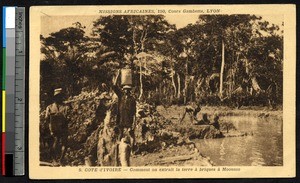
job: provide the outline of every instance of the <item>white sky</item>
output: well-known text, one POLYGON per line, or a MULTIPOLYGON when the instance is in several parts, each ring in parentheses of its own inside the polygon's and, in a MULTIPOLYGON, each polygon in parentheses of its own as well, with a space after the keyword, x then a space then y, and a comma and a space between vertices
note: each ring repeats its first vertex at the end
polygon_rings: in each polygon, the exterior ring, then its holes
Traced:
MULTIPOLYGON (((79 22, 84 26, 86 26, 86 31, 89 35, 93 26, 93 21, 95 21, 98 17, 99 19, 99 15, 95 16, 66 16, 62 17, 54 16, 43 16, 42 19, 41 34, 46 37, 51 33, 56 32, 63 28, 71 27, 73 22, 79 22)), ((181 28, 189 24, 190 23, 194 23, 197 21, 199 14, 166 14, 165 17, 168 22, 172 24, 175 24, 177 28, 181 28)), ((283 15, 261 15, 264 21, 265 20, 276 25, 279 25, 282 29, 283 15)))

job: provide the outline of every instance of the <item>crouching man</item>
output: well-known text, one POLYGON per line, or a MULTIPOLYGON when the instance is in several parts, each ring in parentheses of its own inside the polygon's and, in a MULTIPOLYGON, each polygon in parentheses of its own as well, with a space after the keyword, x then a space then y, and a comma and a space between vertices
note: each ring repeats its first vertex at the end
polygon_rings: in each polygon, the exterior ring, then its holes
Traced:
POLYGON ((209 124, 213 126, 218 130, 220 130, 219 116, 218 115, 214 115, 213 122, 212 122, 209 124))
POLYGON ((189 105, 185 107, 185 111, 182 117, 179 122, 180 123, 182 123, 186 115, 187 114, 188 114, 190 121, 191 124, 196 124, 198 120, 197 121, 197 116, 198 114, 201 110, 199 103, 195 108, 193 106, 189 105))

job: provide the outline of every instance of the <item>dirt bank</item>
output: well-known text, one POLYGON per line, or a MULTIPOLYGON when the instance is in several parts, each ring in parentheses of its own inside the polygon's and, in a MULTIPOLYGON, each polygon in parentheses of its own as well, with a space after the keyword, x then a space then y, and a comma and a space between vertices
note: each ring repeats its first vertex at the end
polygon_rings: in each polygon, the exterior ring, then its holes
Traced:
MULTIPOLYGON (((155 107, 145 103, 138 103, 137 110, 137 125, 135 129, 136 143, 136 156, 132 157, 132 165, 149 165, 152 161, 153 165, 160 164, 170 165, 175 164, 179 165, 193 163, 196 165, 202 165, 211 164, 194 146, 191 140, 196 139, 230 137, 249 135, 247 132, 240 133, 230 121, 227 117, 236 115, 245 116, 250 115, 265 118, 277 117, 282 118, 282 113, 280 110, 276 111, 271 111, 263 109, 231 109, 224 107, 203 107, 198 117, 200 119, 202 113, 207 113, 210 120, 213 114, 217 113, 220 117, 220 131, 209 125, 192 125, 188 117, 185 118, 182 123, 178 123, 185 109, 185 106, 173 106, 166 108, 161 106, 155 107)), ((98 135, 99 130, 101 130, 103 122, 96 111, 100 101, 100 92, 96 90, 91 92, 83 92, 77 96, 71 97, 65 103, 70 106, 70 120, 67 132, 68 136, 67 149, 64 160, 64 164, 72 166, 83 165, 87 156, 95 156, 97 147, 98 135)), ((40 114, 40 139, 41 143, 40 148, 40 161, 51 162, 49 148, 51 141, 48 125, 45 120, 45 110, 40 114)))
POLYGON ((194 145, 195 144, 189 144, 191 145, 172 146, 160 150, 156 152, 144 154, 134 155, 132 156, 131 161, 132 166, 171 166, 175 165, 184 166, 213 166, 213 162, 211 162, 209 158, 204 157, 194 145))
MULTIPOLYGON (((198 116, 199 120, 201 118, 201 114, 206 113, 207 113, 209 118, 213 116, 213 114, 218 114, 220 117, 220 121, 222 121, 222 117, 235 116, 248 116, 266 118, 277 118, 282 119, 282 108, 280 108, 276 110, 272 110, 267 107, 259 107, 255 106, 247 107, 241 107, 240 109, 232 108, 221 106, 202 106, 198 116)), ((180 106, 174 105, 165 109, 163 106, 159 106, 158 105, 157 110, 160 114, 166 118, 171 120, 174 123, 178 123, 179 119, 181 119, 185 109, 185 106, 180 106)), ((185 122, 189 123, 188 122, 188 119, 186 116, 185 122)), ((223 117, 223 121, 224 123, 224 119, 223 117)))
MULTIPOLYGON (((184 113, 185 107, 183 106, 173 106, 166 108, 158 105, 157 111, 168 123, 164 125, 165 130, 178 135, 179 139, 184 139, 184 143, 176 145, 176 143, 160 149, 151 153, 144 153, 136 155, 132 157, 132 166, 155 166, 159 165, 166 166, 178 165, 203 166, 211 166, 215 164, 207 157, 199 152, 199 149, 196 149, 193 144, 193 139, 216 138, 221 136, 216 136, 219 132, 210 125, 191 125, 190 120, 187 116, 182 123, 178 123, 184 113), (187 141, 191 144, 186 144, 187 141)), ((200 119, 202 114, 207 112, 209 119, 216 113, 220 116, 220 121, 221 131, 223 135, 222 137, 239 137, 251 135, 256 135, 249 131, 239 131, 230 121, 232 117, 250 117, 263 118, 267 120, 273 118, 282 119, 282 110, 269 110, 268 108, 258 107, 254 107, 238 109, 231 109, 227 107, 203 107, 198 117, 200 119)))

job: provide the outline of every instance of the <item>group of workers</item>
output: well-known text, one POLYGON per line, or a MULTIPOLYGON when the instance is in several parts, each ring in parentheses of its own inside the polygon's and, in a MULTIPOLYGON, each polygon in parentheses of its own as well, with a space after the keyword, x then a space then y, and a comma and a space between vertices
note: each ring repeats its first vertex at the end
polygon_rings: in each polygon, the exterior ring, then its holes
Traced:
MULTIPOLYGON (((117 83, 120 73, 118 73, 111 88, 107 87, 104 83, 101 85, 102 91, 100 98, 101 99, 98 107, 96 111, 96 118, 98 122, 97 126, 101 126, 101 127, 98 133, 98 141, 96 151, 96 159, 93 165, 104 166, 130 166, 130 157, 135 148, 135 138, 134 131, 136 124, 135 113, 136 115, 136 101, 131 92, 131 85, 123 85, 121 88, 117 83)), ((68 138, 68 122, 70 118, 69 113, 69 107, 64 102, 64 97, 62 88, 58 88, 54 90, 53 103, 46 108, 46 120, 49 125, 49 132, 52 138, 52 143, 50 143, 50 154, 53 166, 60 166, 64 164, 63 162, 68 138)), ((212 122, 209 121, 206 113, 204 113, 202 119, 198 120, 197 115, 201 109, 199 104, 197 107, 187 106, 180 122, 181 124, 187 113, 190 117, 191 123, 195 125, 211 125, 220 130, 219 117, 215 115, 212 122)))
MULTIPOLYGON (((102 90, 100 103, 96 111, 96 116, 98 119, 98 125, 102 127, 98 134, 97 155, 97 159, 96 164, 100 166, 130 166, 130 155, 133 153, 135 141, 134 135, 136 107, 136 101, 131 92, 132 87, 129 85, 125 85, 121 87, 117 85, 118 78, 120 74, 119 73, 113 82, 113 86, 109 89, 106 84, 102 84, 102 90)), ((64 98, 62 88, 58 88, 54 90, 53 103, 46 107, 46 120, 49 125, 49 132, 52 138, 52 142, 50 145, 50 154, 53 166, 60 166, 64 164, 63 161, 66 149, 68 134, 66 129, 68 129, 68 122, 70 118, 69 113, 69 107, 63 103, 64 98)))
POLYGON ((182 123, 186 115, 188 115, 190 119, 190 123, 194 125, 210 125, 214 126, 217 130, 220 130, 219 116, 216 114, 214 114, 213 119, 212 123, 208 118, 207 112, 202 114, 202 118, 200 121, 198 118, 198 114, 201 110, 201 108, 199 104, 195 107, 194 107, 190 105, 186 106, 185 111, 182 117, 179 122, 180 123, 182 123))
POLYGON ((135 146, 135 138, 134 131, 136 124, 135 113, 136 115, 136 101, 131 92, 132 88, 130 85, 126 85, 122 86, 122 90, 117 84, 119 73, 113 82, 112 88, 107 88, 106 84, 102 84, 102 89, 104 90, 101 95, 101 102, 96 111, 96 116, 99 120, 99 123, 103 123, 103 127, 99 133, 99 139, 97 147, 97 165, 102 166, 130 166, 130 155, 134 152, 135 146))

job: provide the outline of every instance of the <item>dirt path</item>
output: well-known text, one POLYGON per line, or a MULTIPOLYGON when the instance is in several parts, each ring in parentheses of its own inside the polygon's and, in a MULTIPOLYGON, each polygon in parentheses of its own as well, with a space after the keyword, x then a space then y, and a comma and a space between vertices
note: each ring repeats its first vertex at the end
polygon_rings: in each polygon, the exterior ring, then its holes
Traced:
POLYGON ((173 165, 180 166, 212 166, 212 162, 208 159, 201 155, 200 152, 196 148, 191 145, 184 145, 182 146, 178 146, 168 147, 167 149, 163 149, 157 152, 145 154, 143 155, 133 155, 131 161, 132 166, 175 166, 173 165))

